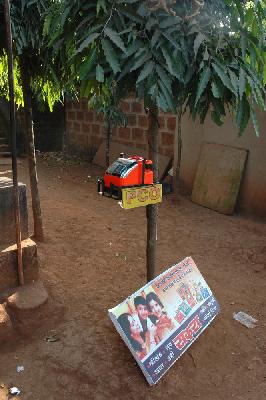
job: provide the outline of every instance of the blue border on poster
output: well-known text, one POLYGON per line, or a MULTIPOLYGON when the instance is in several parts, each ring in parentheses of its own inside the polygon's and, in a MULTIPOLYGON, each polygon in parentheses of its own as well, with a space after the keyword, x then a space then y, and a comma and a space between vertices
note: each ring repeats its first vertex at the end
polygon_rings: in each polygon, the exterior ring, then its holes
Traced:
POLYGON ((220 308, 214 296, 210 296, 180 327, 160 346, 143 363, 144 368, 149 375, 152 382, 155 383, 159 380, 174 363, 189 347, 197 338, 210 324, 215 317, 219 313, 220 308))

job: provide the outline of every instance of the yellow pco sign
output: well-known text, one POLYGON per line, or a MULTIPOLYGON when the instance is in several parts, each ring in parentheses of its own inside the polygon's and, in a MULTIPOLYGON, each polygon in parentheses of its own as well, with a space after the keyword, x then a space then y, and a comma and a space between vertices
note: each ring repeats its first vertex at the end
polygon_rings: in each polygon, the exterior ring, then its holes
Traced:
POLYGON ((154 204, 158 203, 162 201, 162 184, 155 184, 153 185, 137 187, 122 189, 122 202, 123 208, 128 209, 134 208, 142 206, 146 206, 150 204, 154 204))

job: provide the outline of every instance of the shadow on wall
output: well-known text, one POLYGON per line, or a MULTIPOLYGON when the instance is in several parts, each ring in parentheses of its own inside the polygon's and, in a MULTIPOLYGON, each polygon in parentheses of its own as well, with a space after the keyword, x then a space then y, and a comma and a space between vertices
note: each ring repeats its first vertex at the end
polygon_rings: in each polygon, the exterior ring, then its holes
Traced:
POLYGON ((85 161, 89 162, 89 163, 93 161, 94 157, 96 154, 98 150, 99 146, 93 145, 91 145, 87 147, 82 147, 78 144, 72 141, 68 144, 67 149, 67 154, 70 156, 76 156, 80 158, 85 161))
MULTIPOLYGON (((61 151, 63 146, 63 139, 65 126, 64 117, 64 109, 63 105, 58 105, 54 107, 54 111, 51 113, 47 108, 43 111, 38 110, 37 106, 33 103, 33 113, 35 136, 35 145, 36 149, 42 152, 55 151, 61 151)), ((9 103, 3 99, 0 99, 0 137, 7 137, 10 144, 10 133, 9 110, 9 103)), ((25 132, 25 122, 23 109, 20 109, 17 114, 17 145, 18 153, 21 154, 26 153, 25 132)))
POLYGON ((64 105, 56 105, 51 113, 47 108, 43 111, 39 111, 36 105, 34 103, 33 105, 34 126, 35 132, 35 145, 36 149, 42 152, 57 151, 61 151, 63 146, 63 141, 65 125, 64 118, 64 105))

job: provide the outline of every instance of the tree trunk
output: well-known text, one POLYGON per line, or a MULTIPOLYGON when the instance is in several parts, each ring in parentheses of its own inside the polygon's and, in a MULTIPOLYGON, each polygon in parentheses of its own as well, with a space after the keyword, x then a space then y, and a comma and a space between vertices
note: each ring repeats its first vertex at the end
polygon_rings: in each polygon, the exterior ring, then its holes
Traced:
POLYGON ((62 147, 63 159, 66 160, 67 156, 68 149, 67 138, 67 117, 66 119, 67 113, 67 104, 66 95, 64 95, 64 102, 63 106, 64 112, 64 125, 62 139, 62 147))
MULTIPOLYGON (((146 206, 147 228, 147 239, 146 256, 147 278, 147 282, 151 281, 155 277, 156 271, 156 259, 157 237, 157 230, 158 204, 146 206)), ((148 120, 149 118, 148 139, 148 144, 149 158, 153 161, 154 183, 158 183, 158 116, 158 110, 156 106, 149 109, 148 120)))
POLYGON ((107 120, 106 123, 106 138, 105 155, 105 160, 106 168, 108 168, 110 164, 110 147, 111 129, 111 125, 109 120, 107 120))
POLYGON ((5 13, 6 33, 8 56, 8 80, 9 92, 10 114, 11 146, 12 144, 12 164, 13 186, 13 198, 14 212, 16 233, 17 255, 18 279, 19 285, 23 285, 24 283, 23 256, 22 251, 21 234, 20 211, 19 193, 18 184, 17 161, 16 134, 16 116, 15 111, 14 88, 13 58, 12 47, 12 38, 10 16, 10 7, 9 0, 5 0, 4 9, 5 13))
POLYGON ((41 209, 39 193, 38 188, 38 182, 36 160, 34 137, 34 133, 32 111, 31 96, 30 81, 30 77, 25 60, 21 58, 20 63, 21 74, 25 113, 26 133, 28 156, 29 170, 31 191, 32 203, 33 218, 34 224, 34 238, 39 241, 42 241, 44 237, 43 232, 41 209))
POLYGON ((180 106, 178 110, 177 123, 177 129, 175 133, 174 150, 173 174, 173 189, 175 193, 177 193, 179 188, 180 182, 180 169, 181 165, 182 149, 182 109, 180 106))

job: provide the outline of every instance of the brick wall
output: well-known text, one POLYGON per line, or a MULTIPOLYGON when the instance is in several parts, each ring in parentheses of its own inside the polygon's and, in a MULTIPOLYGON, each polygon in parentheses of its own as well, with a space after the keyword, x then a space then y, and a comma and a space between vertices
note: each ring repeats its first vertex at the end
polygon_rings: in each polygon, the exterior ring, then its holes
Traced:
MULTIPOLYGON (((67 138, 69 152, 83 154, 89 157, 93 155, 105 137, 104 130, 103 116, 91 110, 88 110, 87 101, 83 99, 78 102, 68 102, 66 108, 67 138)), ((143 149, 147 149, 147 134, 148 120, 142 103, 137 101, 133 97, 122 102, 121 108, 128 117, 128 124, 126 128, 118 127, 113 130, 112 139, 114 141, 133 146, 143 149)), ((159 113, 159 120, 160 127, 159 132, 159 153, 173 157, 174 134, 176 125, 176 117, 171 114, 159 113)))

